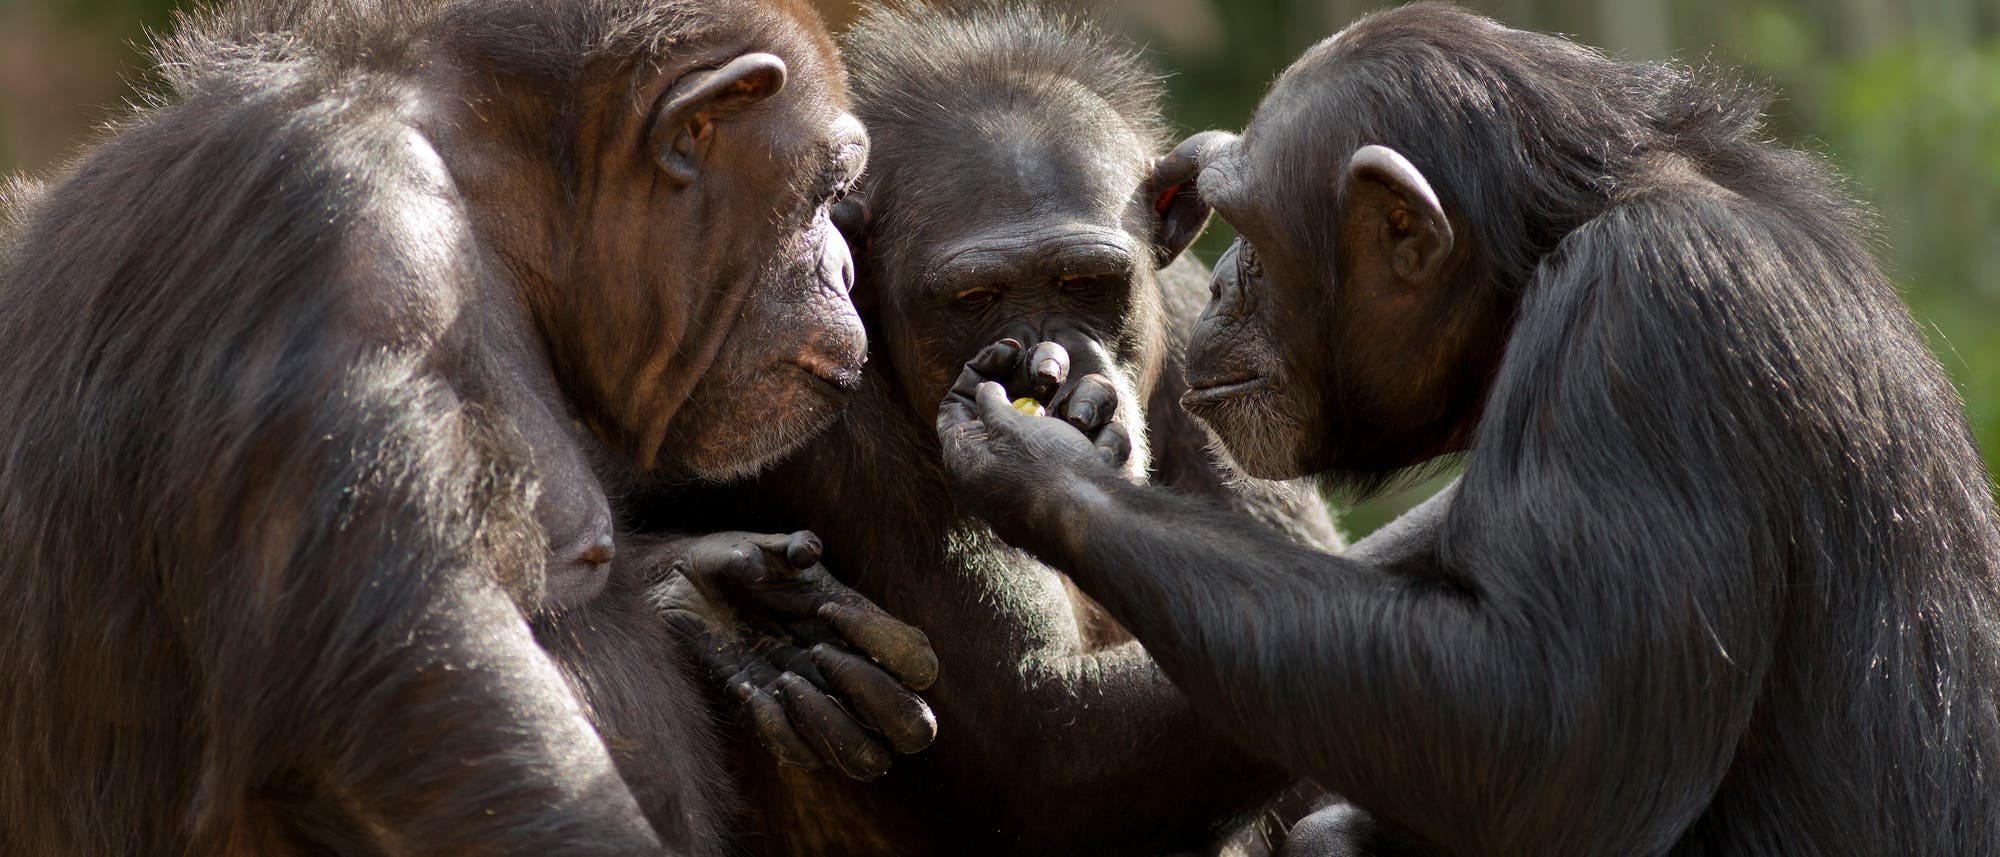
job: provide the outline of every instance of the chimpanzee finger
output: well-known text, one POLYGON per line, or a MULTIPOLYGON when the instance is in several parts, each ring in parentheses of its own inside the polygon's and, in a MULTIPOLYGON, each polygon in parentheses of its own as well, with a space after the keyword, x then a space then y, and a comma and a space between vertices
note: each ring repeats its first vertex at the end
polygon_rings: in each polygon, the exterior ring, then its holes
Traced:
POLYGON ((697 662, 711 679, 727 686, 746 678, 761 685, 775 680, 778 672, 749 649, 732 638, 713 632, 703 618, 681 611, 668 611, 662 615, 669 627, 686 641, 697 662))
POLYGON ((852 778, 864 781, 874 780, 886 773, 890 766, 890 753, 867 734, 866 730, 827 695, 796 674, 786 673, 779 677, 776 687, 778 696, 788 712, 790 721, 823 760, 830 762, 852 778))
POLYGON ((1014 373, 1007 381, 1008 394, 1014 398, 1031 397, 1045 401, 1067 380, 1071 361, 1067 350, 1060 343, 1045 341, 1034 346, 1020 362, 1014 373))
POLYGON ((935 428, 942 440, 954 431, 968 431, 973 432, 984 431, 979 425, 974 410, 968 402, 961 400, 953 393, 940 403, 935 428))
POLYGON ((970 402, 978 385, 986 381, 1002 381, 1010 378, 1020 360, 1023 347, 1018 341, 1008 338, 984 347, 967 362, 950 390, 950 394, 970 402))
POLYGON ((882 666, 912 689, 923 690, 935 682, 939 663, 926 635, 922 631, 897 620, 871 603, 859 601, 847 604, 828 602, 818 610, 819 617, 833 627, 852 646, 882 666))
POLYGON ((765 586, 782 585, 796 578, 800 569, 789 562, 788 555, 798 535, 754 533, 718 533, 696 540, 684 558, 676 562, 676 568, 705 591, 733 598, 745 591, 765 586))
MULTIPOLYGON (((670 628, 685 639, 697 662, 708 677, 722 686, 735 708, 734 718, 781 762, 809 769, 820 767, 819 757, 793 727, 788 712, 762 687, 775 685, 782 673, 735 640, 712 632, 703 618, 681 611, 668 611, 663 616, 670 628)), ((825 678, 802 652, 798 658, 813 668, 813 673, 823 683, 825 678)))
POLYGON ((972 397, 972 405, 977 419, 986 425, 989 432, 1032 418, 1015 408, 1002 385, 996 382, 983 382, 975 390, 972 397))
POLYGON ((1064 420, 1087 435, 1091 435, 1114 418, 1118 402, 1117 389, 1107 377, 1094 373, 1083 376, 1067 386, 1049 408, 1050 414, 1064 420))
POLYGON ((822 766, 818 756, 792 725, 786 710, 775 697, 746 680, 735 683, 729 689, 729 695, 736 704, 736 720, 781 763, 809 770, 822 766))
POLYGON ((806 569, 818 563, 823 553, 823 544, 814 532, 802 530, 792 533, 787 539, 784 555, 793 569, 801 570, 806 569))
POLYGON ((1100 459, 1114 467, 1122 467, 1131 455, 1131 444, 1128 431, 1122 422, 1113 421, 1105 425, 1092 440, 1094 446, 1100 459))
POLYGON ((905 688, 898 680, 863 658, 832 645, 820 644, 811 648, 811 658, 847 708, 858 714, 863 722, 885 738, 896 752, 906 754, 914 753, 928 747, 936 736, 937 725, 935 716, 925 701, 905 688))
POLYGON ((789 671, 800 675, 822 689, 831 689, 831 685, 805 650, 770 637, 759 637, 750 649, 756 656, 779 671, 789 671))

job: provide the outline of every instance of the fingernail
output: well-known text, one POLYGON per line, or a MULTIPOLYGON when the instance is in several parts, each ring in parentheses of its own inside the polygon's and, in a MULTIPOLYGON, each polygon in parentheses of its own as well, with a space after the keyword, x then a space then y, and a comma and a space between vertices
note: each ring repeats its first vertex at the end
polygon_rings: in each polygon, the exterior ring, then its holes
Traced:
POLYGON ((1087 402, 1079 404, 1072 412, 1073 421, 1079 424, 1086 425, 1093 421, 1095 414, 1095 409, 1093 404, 1087 402))

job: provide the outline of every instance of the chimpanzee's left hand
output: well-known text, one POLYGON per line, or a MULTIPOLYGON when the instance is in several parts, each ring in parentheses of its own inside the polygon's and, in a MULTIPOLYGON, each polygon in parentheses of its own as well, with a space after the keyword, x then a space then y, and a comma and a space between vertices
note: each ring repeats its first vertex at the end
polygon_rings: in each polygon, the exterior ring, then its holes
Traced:
POLYGON ((1008 533, 1038 509, 1037 504, 1083 470, 1107 472, 1123 464, 1130 454, 1129 434, 1123 424, 1112 419, 1117 407, 1116 389, 1109 380, 1093 375, 1067 383, 1066 355, 1050 342, 1029 351, 1010 338, 983 349, 968 363, 940 406, 937 422, 946 471, 956 497, 1012 541, 1008 533), (1056 390, 1048 416, 1031 416, 1016 409, 1000 379, 1025 379, 1025 386, 1056 390))
POLYGON ((897 620, 835 578, 819 562, 821 543, 813 533, 801 531, 789 535, 729 532, 679 539, 663 545, 666 567, 648 595, 671 627, 690 643, 697 658, 741 724, 781 762, 811 769, 828 763, 855 779, 872 780, 888 771, 890 750, 911 754, 931 744, 937 722, 927 704, 912 691, 926 688, 936 679, 937 661, 923 632, 897 620))

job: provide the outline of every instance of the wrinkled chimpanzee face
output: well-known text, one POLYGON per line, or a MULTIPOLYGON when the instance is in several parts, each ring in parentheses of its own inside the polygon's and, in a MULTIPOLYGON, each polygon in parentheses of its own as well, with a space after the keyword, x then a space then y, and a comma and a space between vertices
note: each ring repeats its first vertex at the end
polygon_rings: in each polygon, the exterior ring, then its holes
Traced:
POLYGON ((715 72, 692 72, 673 82, 659 98, 646 139, 660 177, 653 192, 654 215, 686 237, 670 255, 657 247, 652 255, 661 270, 687 270, 674 288, 688 307, 673 360, 639 370, 642 384, 659 372, 706 365, 682 409, 654 398, 640 398, 621 423, 641 438, 634 451, 668 471, 712 480, 749 474, 832 423, 858 383, 866 339, 848 296, 855 274, 847 246, 829 220, 829 206, 860 177, 869 145, 858 121, 845 110, 844 81, 828 43, 796 35, 772 45, 777 55, 748 54, 727 61, 715 72), (699 77, 716 74, 720 84, 699 77))
POLYGON ((1471 429, 1462 418, 1468 327, 1496 327, 1488 317, 1456 317, 1448 288, 1456 272, 1452 229, 1436 193, 1421 173, 1392 148, 1344 139, 1355 136, 1353 114, 1330 108, 1321 92, 1300 91, 1296 66, 1271 92, 1240 139, 1220 135, 1200 151, 1199 193, 1241 236, 1216 264, 1210 304, 1195 327, 1189 347, 1185 406, 1217 434, 1239 467, 1255 476, 1277 480, 1319 473, 1337 483, 1373 485, 1396 470, 1458 448, 1471 429))
MULTIPOLYGON (((861 323, 848 297, 854 271, 847 246, 827 216, 830 204, 856 181, 865 165, 868 138, 845 106, 845 75, 819 22, 789 13, 775 16, 744 40, 681 48, 633 62, 608 85, 579 94, 569 171, 552 174, 519 206, 500 199, 501 251, 524 285, 566 391, 591 429, 636 464, 669 477, 717 480, 748 474, 832 423, 858 382, 866 348, 861 323)), ((512 122, 543 125, 514 132, 546 135, 546 105, 540 114, 523 108, 512 122)))
POLYGON ((1259 168, 1271 154, 1255 151, 1268 137, 1253 126, 1245 139, 1222 139, 1200 151, 1199 193, 1239 235, 1214 265, 1210 303, 1197 322, 1189 345, 1183 406, 1210 427, 1242 471, 1261 478, 1288 479, 1329 468, 1337 457, 1324 443, 1334 423, 1321 379, 1333 375, 1331 300, 1335 271, 1315 264, 1310 235, 1299 234, 1307 213, 1285 207, 1292 189, 1263 183, 1276 171, 1259 168))
MULTIPOLYGON (((907 408, 927 425, 964 362, 991 342, 1010 337, 1031 347, 1046 340, 1061 344, 1070 354, 1070 378, 1101 373, 1118 387, 1122 420, 1141 425, 1140 409, 1162 359, 1145 344, 1158 341, 1163 320, 1154 276, 1187 242, 1162 246, 1159 214, 1144 183, 1152 160, 1150 148, 1103 102, 1070 103, 1059 110, 1025 100, 1014 111, 964 119, 964 125, 908 140, 889 129, 876 129, 878 156, 862 191, 868 210, 868 249, 860 295, 881 348, 888 353, 907 408)), ((1135 449, 1134 466, 1143 466, 1143 449, 1135 449)))

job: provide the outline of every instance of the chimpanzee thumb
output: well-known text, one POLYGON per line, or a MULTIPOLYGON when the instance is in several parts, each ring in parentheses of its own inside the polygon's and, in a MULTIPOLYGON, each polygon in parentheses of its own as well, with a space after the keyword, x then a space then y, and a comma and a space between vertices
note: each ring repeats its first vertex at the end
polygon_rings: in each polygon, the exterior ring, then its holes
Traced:
POLYGON ((1016 408, 1008 398, 1004 387, 997 382, 987 381, 979 384, 975 391, 974 402, 978 418, 988 425, 989 431, 1004 426, 1009 426, 1020 420, 1031 419, 1016 408))

